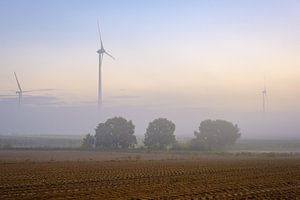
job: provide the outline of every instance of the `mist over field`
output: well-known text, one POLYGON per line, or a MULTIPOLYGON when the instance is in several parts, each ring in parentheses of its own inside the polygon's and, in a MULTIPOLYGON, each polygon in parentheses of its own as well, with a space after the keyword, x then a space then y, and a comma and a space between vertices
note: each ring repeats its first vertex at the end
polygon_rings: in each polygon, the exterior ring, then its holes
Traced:
POLYGON ((300 115, 297 113, 270 112, 266 113, 254 112, 235 112, 209 111, 203 108, 167 106, 145 106, 135 105, 126 106, 118 105, 103 107, 104 114, 99 116, 97 112, 97 105, 67 105, 56 103, 56 98, 28 98, 23 98, 28 104, 19 109, 17 103, 17 99, 8 99, 0 101, 0 133, 4 135, 44 135, 84 135, 88 133, 94 133, 97 124, 104 121, 108 118, 116 116, 122 116, 132 120, 136 126, 135 133, 139 136, 144 136, 148 123, 155 118, 160 117, 165 117, 175 122, 176 126, 175 134, 180 138, 185 137, 189 138, 194 136, 193 133, 198 127, 201 121, 208 119, 226 119, 238 124, 242 133, 242 138, 251 139, 299 139, 300 122, 299 124, 300 115), (43 103, 49 105, 42 105, 36 104, 36 102, 43 103))

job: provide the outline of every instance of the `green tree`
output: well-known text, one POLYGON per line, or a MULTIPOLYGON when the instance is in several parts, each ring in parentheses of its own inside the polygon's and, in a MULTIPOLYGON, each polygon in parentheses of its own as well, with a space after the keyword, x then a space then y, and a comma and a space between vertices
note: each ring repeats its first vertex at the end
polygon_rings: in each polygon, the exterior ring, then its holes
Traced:
POLYGON ((92 149, 94 146, 95 141, 95 137, 93 135, 89 134, 87 134, 83 139, 81 147, 84 149, 92 149))
POLYGON ((149 123, 145 134, 144 145, 151 149, 165 149, 168 145, 173 145, 177 142, 176 141, 174 133, 175 129, 175 124, 171 121, 165 118, 159 118, 149 123))
POLYGON ((100 148, 108 149, 110 148, 114 148, 113 137, 111 132, 111 128, 105 123, 100 123, 97 127, 95 131, 95 147, 100 148))
POLYGON ((198 149, 210 150, 219 149, 235 144, 236 140, 241 136, 240 130, 237 125, 234 125, 233 123, 223 120, 206 120, 201 122, 199 128, 199 132, 195 131, 194 133, 196 137, 196 139, 192 140, 192 145, 197 146, 198 149))
POLYGON ((95 138, 96 136, 96 147, 99 148, 107 148, 116 149, 121 148, 125 149, 133 147, 137 142, 134 132, 135 127, 130 119, 128 122, 125 118, 119 117, 113 117, 115 118, 108 119, 105 123, 101 123, 97 126, 96 131, 95 138))

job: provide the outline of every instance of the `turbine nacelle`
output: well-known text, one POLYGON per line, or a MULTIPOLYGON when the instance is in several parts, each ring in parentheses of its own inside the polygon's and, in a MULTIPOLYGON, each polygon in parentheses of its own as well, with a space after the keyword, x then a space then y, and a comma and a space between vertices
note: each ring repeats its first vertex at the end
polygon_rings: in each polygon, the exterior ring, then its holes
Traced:
POLYGON ((105 49, 100 49, 96 51, 98 54, 102 54, 106 53, 105 49))
POLYGON ((96 51, 99 55, 100 56, 104 54, 108 55, 110 57, 115 60, 115 58, 104 49, 102 48, 96 51))

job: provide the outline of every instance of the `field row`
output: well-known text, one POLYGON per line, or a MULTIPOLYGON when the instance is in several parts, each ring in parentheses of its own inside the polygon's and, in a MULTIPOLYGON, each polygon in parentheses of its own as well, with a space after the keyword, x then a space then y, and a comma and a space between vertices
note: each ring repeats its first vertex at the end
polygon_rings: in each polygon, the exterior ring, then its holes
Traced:
POLYGON ((196 160, 140 161, 96 162, 51 162, 31 163, 31 162, 8 164, 0 164, 0 199, 30 199, 34 198, 49 199, 63 199, 86 198, 109 199, 216 199, 222 199, 226 198, 235 199, 255 198, 268 199, 280 198, 291 199, 296 199, 300 197, 300 161, 296 159, 267 159, 263 160, 247 159, 221 159, 219 160, 196 160))

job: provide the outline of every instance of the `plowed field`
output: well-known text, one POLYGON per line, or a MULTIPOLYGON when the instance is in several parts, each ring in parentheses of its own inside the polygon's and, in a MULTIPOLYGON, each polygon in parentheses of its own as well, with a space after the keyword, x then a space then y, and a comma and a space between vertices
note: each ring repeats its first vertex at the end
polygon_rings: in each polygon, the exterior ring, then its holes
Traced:
POLYGON ((0 199, 300 199, 300 159, 293 159, 249 158, 245 159, 239 158, 209 159, 168 160, 144 161, 146 160, 132 161, 90 161, 78 162, 74 161, 66 162, 27 162, 5 163, 0 163, 0 199))

